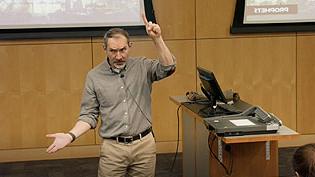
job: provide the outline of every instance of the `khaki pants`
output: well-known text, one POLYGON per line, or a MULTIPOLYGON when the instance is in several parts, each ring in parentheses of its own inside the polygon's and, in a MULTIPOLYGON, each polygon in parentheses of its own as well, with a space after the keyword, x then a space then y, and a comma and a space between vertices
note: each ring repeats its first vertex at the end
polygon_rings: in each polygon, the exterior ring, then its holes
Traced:
POLYGON ((135 177, 154 177, 155 173, 156 157, 156 146, 154 138, 151 132, 147 135, 139 140, 134 141, 129 144, 119 143, 114 140, 104 139, 101 148, 100 160, 99 161, 98 177, 124 177, 128 176, 135 177))

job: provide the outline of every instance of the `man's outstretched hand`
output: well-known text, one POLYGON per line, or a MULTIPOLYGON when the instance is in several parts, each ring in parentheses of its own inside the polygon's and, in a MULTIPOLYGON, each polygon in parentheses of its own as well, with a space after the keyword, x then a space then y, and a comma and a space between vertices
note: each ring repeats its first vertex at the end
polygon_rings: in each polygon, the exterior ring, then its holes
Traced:
POLYGON ((142 13, 142 18, 144 23, 146 27, 147 34, 152 38, 157 38, 161 37, 161 29, 159 25, 151 22, 150 20, 149 23, 145 15, 145 14, 142 13))
POLYGON ((54 142, 47 148, 46 152, 49 153, 53 153, 63 148, 67 145, 71 143, 72 138, 69 134, 61 133, 57 133, 53 134, 47 134, 46 137, 50 138, 54 138, 54 142))

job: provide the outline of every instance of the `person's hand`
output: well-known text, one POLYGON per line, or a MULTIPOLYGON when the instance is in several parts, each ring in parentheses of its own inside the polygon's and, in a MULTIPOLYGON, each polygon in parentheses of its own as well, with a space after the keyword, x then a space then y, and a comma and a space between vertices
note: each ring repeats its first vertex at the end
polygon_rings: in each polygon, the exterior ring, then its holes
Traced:
POLYGON ((47 134, 46 137, 50 138, 54 138, 54 142, 47 148, 46 152, 49 153, 53 153, 59 150, 60 149, 64 148, 65 146, 71 143, 72 138, 69 134, 61 133, 57 133, 53 134, 47 134))
POLYGON ((155 39, 153 38, 157 38, 161 37, 161 29, 159 25, 151 22, 151 21, 148 22, 146 17, 145 14, 142 14, 142 18, 144 23, 146 27, 147 34, 152 38, 155 39))

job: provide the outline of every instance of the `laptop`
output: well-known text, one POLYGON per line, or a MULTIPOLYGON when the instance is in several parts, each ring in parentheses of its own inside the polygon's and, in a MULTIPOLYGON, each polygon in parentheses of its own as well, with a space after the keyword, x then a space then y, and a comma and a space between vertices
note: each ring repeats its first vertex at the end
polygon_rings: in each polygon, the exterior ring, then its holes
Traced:
MULTIPOLYGON (((268 113, 258 106, 251 106, 247 105, 243 106, 240 106, 242 102, 240 100, 235 103, 231 105, 227 104, 228 102, 220 87, 218 82, 213 72, 197 66, 197 69, 201 83, 201 88, 203 92, 208 99, 210 103, 197 111, 199 115, 204 118, 205 123, 209 130, 212 130, 220 136, 235 136, 255 134, 259 134, 276 133, 280 127, 282 123, 277 117, 270 113, 268 113)), ((187 105, 189 109, 196 107, 187 105)))
POLYGON ((279 120, 276 116, 271 113, 267 113, 261 108, 257 106, 252 106, 243 112, 239 114, 213 117, 205 118, 204 122, 209 130, 213 131, 219 136, 240 136, 244 135, 263 134, 276 133, 279 129, 282 124, 281 120, 279 120))

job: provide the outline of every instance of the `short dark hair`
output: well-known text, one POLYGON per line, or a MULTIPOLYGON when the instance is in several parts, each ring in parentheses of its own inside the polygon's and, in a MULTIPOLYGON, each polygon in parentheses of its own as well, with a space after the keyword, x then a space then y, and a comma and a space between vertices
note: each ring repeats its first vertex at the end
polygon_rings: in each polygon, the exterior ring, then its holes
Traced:
POLYGON ((106 50, 107 46, 109 37, 110 38, 112 38, 116 36, 117 35, 124 35, 122 36, 126 37, 128 45, 129 45, 130 39, 129 35, 127 31, 121 28, 112 28, 110 29, 105 33, 104 38, 104 47, 106 50))
POLYGON ((315 145, 314 143, 312 144, 307 144, 302 146, 297 149, 293 156, 293 166, 294 170, 298 173, 300 177, 315 177, 315 145))

